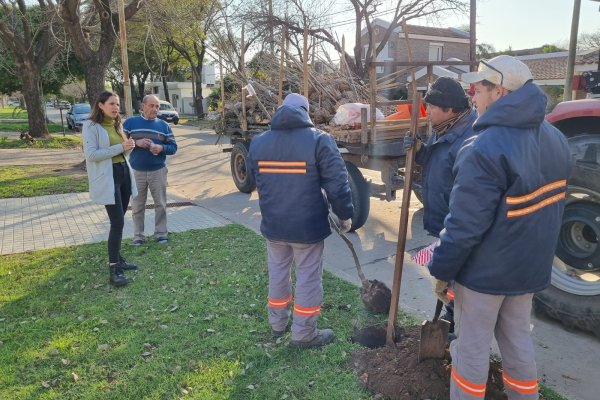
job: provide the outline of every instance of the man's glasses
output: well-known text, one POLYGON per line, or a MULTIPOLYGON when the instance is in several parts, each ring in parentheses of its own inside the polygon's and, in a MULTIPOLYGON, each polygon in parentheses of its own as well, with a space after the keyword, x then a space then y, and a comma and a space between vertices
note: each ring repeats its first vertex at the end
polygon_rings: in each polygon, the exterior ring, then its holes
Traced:
POLYGON ((487 67, 492 70, 500 74, 501 78, 501 80, 499 86, 503 86, 503 79, 504 77, 502 72, 496 68, 494 67, 486 61, 482 59, 481 58, 480 62, 487 67))

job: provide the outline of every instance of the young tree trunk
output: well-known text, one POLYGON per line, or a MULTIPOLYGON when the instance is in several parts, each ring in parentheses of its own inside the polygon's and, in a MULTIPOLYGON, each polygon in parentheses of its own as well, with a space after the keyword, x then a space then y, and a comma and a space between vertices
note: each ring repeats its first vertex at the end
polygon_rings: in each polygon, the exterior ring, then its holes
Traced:
POLYGON ((101 93, 106 90, 105 87, 105 72, 107 67, 107 63, 103 62, 95 62, 91 63, 86 63, 84 70, 85 77, 86 91, 88 98, 89 102, 93 105, 100 94, 101 93))
POLYGON ((20 73, 22 82, 23 94, 27 108, 29 128, 29 133, 32 137, 39 138, 44 138, 49 136, 45 119, 41 97, 40 84, 40 77, 36 68, 31 65, 23 64, 20 69, 20 73))
POLYGON ((161 79, 163 84, 163 88, 165 95, 165 100, 168 102, 170 102, 170 97, 168 88, 167 79, 165 75, 162 75, 161 79))
POLYGON ((195 87, 195 94, 194 103, 196 111, 196 114, 199 119, 204 117, 203 101, 202 88, 202 72, 203 66, 201 60, 195 67, 195 79, 194 83, 195 87))

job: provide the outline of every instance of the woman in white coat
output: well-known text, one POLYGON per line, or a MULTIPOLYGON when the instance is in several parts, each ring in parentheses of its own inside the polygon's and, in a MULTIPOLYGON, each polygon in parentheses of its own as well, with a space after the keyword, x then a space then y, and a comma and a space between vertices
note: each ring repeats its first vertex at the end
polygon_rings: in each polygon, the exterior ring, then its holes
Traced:
POLYGON ((136 145, 133 139, 127 139, 123 133, 119 111, 120 107, 119 97, 114 93, 106 91, 100 94, 93 107, 89 119, 83 125, 82 133, 89 184, 90 198, 94 202, 105 206, 110 222, 110 229, 108 239, 109 283, 115 286, 127 286, 128 280, 122 271, 137 269, 136 265, 126 262, 120 253, 125 214, 131 197, 138 195, 132 170, 127 159, 129 151, 136 145))

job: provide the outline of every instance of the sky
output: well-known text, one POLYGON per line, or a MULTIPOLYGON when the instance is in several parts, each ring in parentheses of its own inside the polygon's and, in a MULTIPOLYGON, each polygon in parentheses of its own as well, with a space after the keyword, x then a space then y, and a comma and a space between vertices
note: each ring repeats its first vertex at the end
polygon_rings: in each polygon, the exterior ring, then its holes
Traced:
MULTIPOLYGON (((545 44, 553 44, 567 48, 570 34, 574 0, 477 0, 477 23, 476 30, 478 43, 492 44, 497 51, 505 50, 510 47, 514 50, 539 47, 545 44)), ((591 33, 600 31, 600 2, 589 0, 581 0, 581 4, 579 24, 579 33, 591 33)), ((461 27, 469 24, 469 16, 448 15, 439 20, 414 20, 410 23, 429 26, 446 27, 461 27)), ((347 41, 353 39, 352 23, 334 28, 338 35, 345 34, 347 41)), ((384 11, 395 5, 396 0, 383 0, 378 11, 384 11)), ((349 11, 337 16, 334 21, 352 18, 353 12, 349 11)), ((335 4, 348 3, 340 0, 333 0, 335 4)))

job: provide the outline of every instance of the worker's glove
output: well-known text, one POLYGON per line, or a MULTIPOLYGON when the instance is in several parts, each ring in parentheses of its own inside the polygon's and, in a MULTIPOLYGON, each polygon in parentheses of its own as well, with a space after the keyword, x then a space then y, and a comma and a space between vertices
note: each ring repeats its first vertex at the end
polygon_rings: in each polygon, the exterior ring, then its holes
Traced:
POLYGON ((349 219, 343 220, 340 221, 340 230, 339 228, 340 233, 346 233, 350 231, 352 225, 352 221, 349 217, 349 219))
POLYGON ((415 143, 415 139, 409 134, 408 133, 405 137, 404 135, 403 144, 403 148, 405 152, 412 148, 413 147, 415 143))
POLYGON ((448 304, 450 301, 447 294, 449 283, 445 281, 434 279, 434 292, 437 298, 443 302, 444 304, 448 304))

